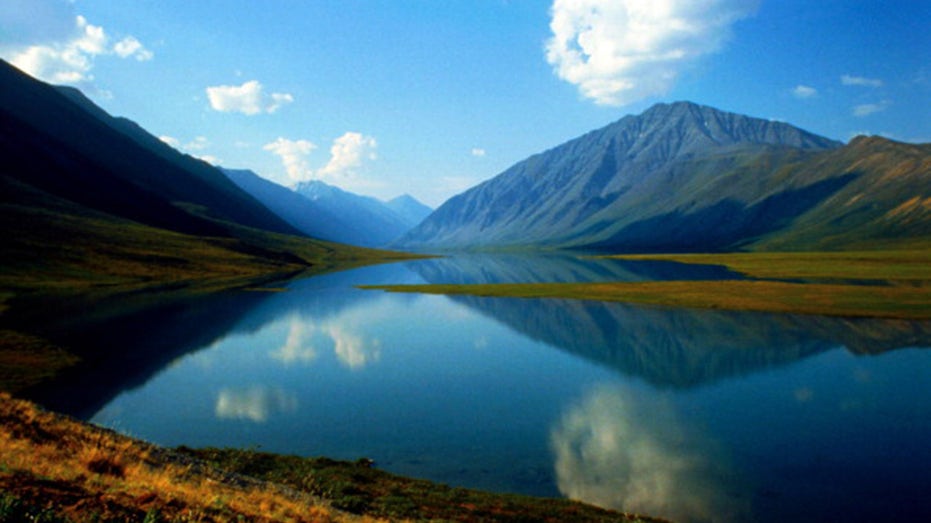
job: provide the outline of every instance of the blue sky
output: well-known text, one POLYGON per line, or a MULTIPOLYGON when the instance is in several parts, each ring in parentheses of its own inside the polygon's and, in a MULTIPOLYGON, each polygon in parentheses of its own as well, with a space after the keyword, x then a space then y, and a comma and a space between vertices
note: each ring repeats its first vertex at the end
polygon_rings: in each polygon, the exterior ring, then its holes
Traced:
POLYGON ((902 141, 931 143, 931 2, 924 0, 556 0, 381 0, 225 0, 4 0, 0 5, 0 56, 44 80, 78 86, 110 113, 127 117, 186 152, 232 168, 248 168, 287 186, 304 179, 320 179, 356 192, 387 199, 407 192, 433 206, 531 155, 663 101, 688 100, 739 113, 784 121, 843 142, 860 133, 879 134, 902 141))

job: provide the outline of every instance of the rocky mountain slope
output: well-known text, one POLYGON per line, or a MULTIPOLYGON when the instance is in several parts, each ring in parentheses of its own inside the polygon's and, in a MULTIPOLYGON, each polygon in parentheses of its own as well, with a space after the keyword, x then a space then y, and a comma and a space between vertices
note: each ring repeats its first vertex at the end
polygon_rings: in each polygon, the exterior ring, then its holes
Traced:
MULTIPOLYGON (((493 248, 505 246, 568 247, 623 251, 709 251, 745 248, 765 239, 766 246, 789 248, 795 242, 776 239, 809 220, 827 224, 838 211, 834 197, 847 186, 849 192, 870 183, 882 183, 881 192, 860 192, 858 208, 886 213, 903 205, 919 208, 927 195, 908 203, 928 188, 927 147, 897 144, 878 138, 869 139, 870 151, 862 139, 847 146, 783 123, 739 115, 687 102, 657 105, 638 116, 631 116, 518 163, 496 177, 449 200, 397 243, 413 249, 442 248, 493 248), (884 176, 890 172, 904 172, 904 176, 884 176)), ((920 233, 924 225, 912 224, 908 230, 920 233)), ((807 244, 820 243, 820 239, 807 238, 807 244)))

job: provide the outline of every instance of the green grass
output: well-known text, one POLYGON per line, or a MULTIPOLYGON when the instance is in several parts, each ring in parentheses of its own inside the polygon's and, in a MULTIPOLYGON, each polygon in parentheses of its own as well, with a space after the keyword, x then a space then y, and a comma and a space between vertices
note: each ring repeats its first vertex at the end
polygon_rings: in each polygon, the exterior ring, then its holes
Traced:
POLYGON ((619 256, 624 259, 646 259, 723 265, 760 280, 659 281, 654 282, 556 283, 467 285, 393 285, 359 286, 364 289, 403 292, 519 298, 551 298, 610 301, 677 307, 725 309, 834 316, 912 319, 931 319, 931 250, 895 250, 891 251, 831 253, 751 253, 619 256))

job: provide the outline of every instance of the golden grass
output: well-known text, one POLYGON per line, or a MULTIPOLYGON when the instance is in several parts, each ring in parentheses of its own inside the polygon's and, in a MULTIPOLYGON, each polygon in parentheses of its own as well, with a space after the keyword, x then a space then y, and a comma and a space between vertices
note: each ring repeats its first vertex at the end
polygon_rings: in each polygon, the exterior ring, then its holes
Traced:
MULTIPOLYGON (((283 487, 242 477, 232 477, 196 461, 181 459, 169 452, 106 430, 88 426, 65 417, 41 410, 26 402, 5 395, 0 395, 0 486, 6 493, 26 498, 35 497, 34 485, 66 485, 67 496, 43 501, 51 503, 61 517, 82 520, 87 517, 89 508, 105 512, 108 517, 125 517, 157 511, 163 521, 254 521, 331 522, 376 520, 348 515, 328 507, 324 501, 283 487)), ((38 494, 39 498, 54 498, 56 490, 50 488, 38 494)))
POLYGON ((788 279, 876 280, 902 282, 931 282, 931 248, 926 248, 859 251, 814 252, 752 252, 705 254, 653 254, 606 256, 610 258, 632 260, 659 260, 693 264, 722 265, 753 278, 788 279))
POLYGON ((695 264, 720 265, 758 280, 724 280, 636 282, 451 285, 437 284, 358 286, 363 289, 436 294, 455 294, 493 297, 574 299, 625 302, 674 307, 705 308, 852 317, 866 317, 920 320, 931 319, 931 248, 923 246, 913 249, 842 252, 757 252, 753 253, 620 255, 606 257, 629 260, 656 260, 695 264))

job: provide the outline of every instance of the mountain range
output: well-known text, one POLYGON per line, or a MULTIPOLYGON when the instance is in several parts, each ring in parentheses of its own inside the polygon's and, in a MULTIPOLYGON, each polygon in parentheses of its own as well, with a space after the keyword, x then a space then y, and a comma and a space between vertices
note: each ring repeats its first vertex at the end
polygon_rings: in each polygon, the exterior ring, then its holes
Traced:
POLYGON ((223 172, 203 161, 178 152, 130 120, 110 116, 74 88, 52 86, 29 76, 0 60, 0 225, 2 229, 0 285, 18 289, 67 285, 154 285, 166 281, 206 282, 212 278, 229 279, 250 278, 260 275, 291 273, 341 257, 370 257, 376 253, 313 240, 231 181, 223 172))
POLYGON ((519 162, 495 177, 450 199, 434 212, 408 195, 387 202, 350 193, 319 181, 301 183, 292 191, 245 170, 223 170, 171 148, 131 120, 110 116, 75 88, 46 85, 0 60, 0 156, 0 224, 6 233, 2 248, 6 279, 32 277, 38 267, 70 267, 58 276, 67 279, 90 270, 101 275, 123 263, 128 274, 160 266, 162 271, 199 273, 205 260, 234 272, 247 261, 293 269, 335 252, 332 243, 295 243, 296 236, 354 245, 427 251, 448 249, 565 248, 619 252, 842 249, 927 244, 931 236, 931 144, 905 144, 877 137, 857 137, 845 145, 783 123, 735 114, 688 102, 658 105, 519 162))
POLYGON ((624 252, 721 251, 739 249, 804 249, 865 247, 876 242, 926 240, 931 236, 931 144, 911 145, 874 137, 858 137, 846 145, 783 123, 735 114, 688 102, 656 105, 638 116, 630 116, 520 162, 495 177, 447 201, 394 245, 410 249, 485 249, 524 247, 574 248, 624 252))
POLYGON ((370 247, 384 246, 415 226, 433 210, 408 195, 404 195, 386 202, 370 197, 357 195, 320 181, 302 182, 293 190, 268 180, 249 170, 221 169, 232 181, 298 230, 311 237, 342 243, 370 247))

